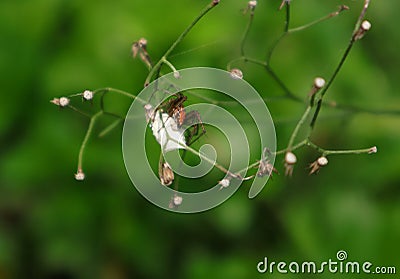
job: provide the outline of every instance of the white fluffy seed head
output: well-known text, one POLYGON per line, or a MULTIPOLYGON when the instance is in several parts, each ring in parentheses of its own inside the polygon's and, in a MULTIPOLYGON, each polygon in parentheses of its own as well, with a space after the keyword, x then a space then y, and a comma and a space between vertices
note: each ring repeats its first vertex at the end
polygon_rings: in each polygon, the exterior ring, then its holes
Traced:
POLYGON ((297 161, 297 159, 294 153, 290 152, 287 152, 285 155, 285 162, 290 165, 292 165, 296 163, 297 161))
POLYGON ((361 24, 361 28, 365 31, 368 31, 371 27, 372 26, 370 22, 368 20, 364 20, 361 24))
POLYGON ((82 95, 84 96, 82 97, 86 100, 92 100, 93 98, 94 93, 93 92, 89 90, 85 90, 82 95))
POLYGON ((325 79, 324 79, 320 77, 316 77, 314 80, 314 86, 319 89, 325 86, 325 79))
POLYGON ((70 102, 70 99, 66 97, 61 97, 59 100, 59 105, 62 107, 68 106, 70 102))
POLYGON ((318 158, 317 161, 318 165, 321 166, 326 166, 328 163, 328 159, 324 156, 322 156, 318 158))

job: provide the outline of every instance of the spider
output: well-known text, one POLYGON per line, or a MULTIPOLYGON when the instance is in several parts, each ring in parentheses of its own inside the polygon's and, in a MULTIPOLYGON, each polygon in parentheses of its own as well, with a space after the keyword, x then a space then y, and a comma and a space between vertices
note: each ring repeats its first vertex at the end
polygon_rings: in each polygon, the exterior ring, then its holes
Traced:
POLYGON ((191 130, 187 129, 185 131, 185 136, 186 142, 188 146, 192 144, 196 141, 203 135, 207 132, 206 131, 200 116, 199 112, 194 110, 192 111, 186 112, 183 104, 187 100, 187 96, 181 93, 176 93, 169 99, 160 104, 156 110, 164 111, 171 117, 176 121, 178 128, 185 127, 193 127, 191 130), (201 132, 199 135, 199 126, 201 128, 201 132))

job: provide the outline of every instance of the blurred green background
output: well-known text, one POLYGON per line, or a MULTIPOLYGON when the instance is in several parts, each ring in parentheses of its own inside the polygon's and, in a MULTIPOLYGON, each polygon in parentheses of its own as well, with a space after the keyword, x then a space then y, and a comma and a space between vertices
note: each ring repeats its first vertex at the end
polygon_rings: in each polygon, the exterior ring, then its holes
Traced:
MULTIPOLYGON (((370 261, 377 266, 396 266, 399 273, 400 235, 400 114, 353 113, 324 107, 312 139, 323 147, 340 149, 379 146, 376 155, 331 156, 329 165, 316 176, 307 176, 307 165, 319 155, 305 148, 297 153, 299 161, 292 178, 283 177, 282 157, 277 157, 276 167, 281 171, 254 200, 248 200, 246 188, 241 189, 223 205, 204 213, 187 215, 171 213, 153 206, 136 191, 125 171, 121 149, 121 127, 105 138, 91 140, 85 158, 86 181, 80 183, 74 180, 78 151, 89 121, 71 110, 60 110, 49 102, 51 98, 108 86, 139 93, 148 72, 139 60, 130 57, 130 44, 142 37, 147 38, 149 51, 154 60, 158 59, 180 33, 209 1, 203 0, 173 1, 151 0, 147 1, 1 0, 0 5, 0 69, 2 86, 0 111, 0 278, 291 278, 310 278, 306 275, 258 274, 255 265, 266 256, 272 261, 323 261, 336 258, 337 250, 345 250, 353 261, 370 261)), ((400 110, 398 83, 400 34, 397 29, 400 1, 372 1, 367 17, 372 23, 372 29, 354 48, 337 80, 328 93, 327 99, 342 104, 386 111, 400 110)), ((292 26, 299 26, 334 11, 340 3, 352 8, 340 16, 289 37, 279 46, 272 59, 274 69, 296 95, 304 99, 315 76, 329 77, 345 49, 363 1, 343 1, 294 0, 292 4, 292 26)), ((219 5, 199 23, 177 49, 171 60, 177 68, 200 66, 224 68, 230 60, 239 56, 239 45, 248 17, 242 15, 241 9, 246 7, 247 1, 222 1, 219 5)), ((263 60, 268 47, 283 29, 284 11, 277 12, 279 0, 262 0, 258 3, 254 24, 245 47, 249 56, 263 60)), ((304 108, 302 104, 285 100, 268 104, 276 125, 278 147, 283 148, 304 108)), ((260 67, 238 63, 248 81, 264 96, 281 96, 281 89, 260 67)), ((313 278, 366 278, 361 275, 349 276, 324 272, 313 278)), ((124 114, 130 100, 116 98, 114 105, 124 114)), ((396 278, 389 274, 378 278, 396 278)))

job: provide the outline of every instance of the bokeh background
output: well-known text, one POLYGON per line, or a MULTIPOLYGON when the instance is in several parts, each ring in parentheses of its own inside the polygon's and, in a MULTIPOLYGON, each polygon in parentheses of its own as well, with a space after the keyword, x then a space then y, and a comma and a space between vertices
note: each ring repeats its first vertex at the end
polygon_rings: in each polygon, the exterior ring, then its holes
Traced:
MULTIPOLYGON (((249 201, 245 187, 218 208, 199 214, 174 214, 153 206, 134 189, 124 168, 121 147, 121 126, 107 137, 91 139, 85 158, 86 181, 74 181, 78 151, 89 121, 71 110, 61 110, 49 103, 52 98, 107 86, 139 93, 148 71, 139 60, 133 60, 130 53, 131 44, 143 36, 148 40, 148 49, 153 59, 157 60, 181 32, 209 1, 203 0, 173 1, 151 0, 147 1, 1 0, 0 5, 0 73, 1 78, 0 129, 0 278, 258 278, 310 278, 306 275, 258 274, 256 264, 266 256, 272 261, 323 261, 335 258, 337 250, 345 250, 353 261, 370 261, 377 266, 395 266, 400 273, 400 147, 400 102, 398 83, 400 33, 398 29, 399 1, 372 1, 367 17, 372 23, 372 29, 355 47, 327 97, 328 101, 385 112, 379 114, 324 108, 313 136, 314 141, 327 148, 349 149, 379 146, 376 155, 331 156, 329 165, 316 176, 307 176, 307 165, 319 155, 305 148, 297 153, 299 161, 292 178, 283 177, 282 157, 277 157, 276 167, 281 171, 255 199, 249 201)), ((272 60, 273 67, 284 82, 298 96, 305 99, 314 76, 329 77, 345 49, 363 0, 341 1, 295 0, 292 4, 292 26, 299 26, 334 11, 342 3, 352 8, 340 16, 288 37, 277 49, 272 60)), ((240 41, 248 19, 240 10, 247 6, 247 1, 221 1, 220 5, 204 18, 179 46, 171 60, 177 68, 204 66, 224 68, 230 60, 239 56, 240 41)), ((284 13, 276 11, 281 0, 260 0, 246 49, 249 56, 263 59, 268 48, 283 28, 284 13)), ((278 147, 283 148, 304 108, 303 104, 285 100, 268 104, 276 125, 278 147)), ((263 69, 252 65, 237 64, 243 71, 246 79, 264 96, 282 96, 282 91, 263 69)), ((109 105, 124 115, 130 100, 109 98, 109 105)), ((324 272, 314 278, 366 278, 324 272)), ((378 278, 396 278, 393 274, 378 278)))

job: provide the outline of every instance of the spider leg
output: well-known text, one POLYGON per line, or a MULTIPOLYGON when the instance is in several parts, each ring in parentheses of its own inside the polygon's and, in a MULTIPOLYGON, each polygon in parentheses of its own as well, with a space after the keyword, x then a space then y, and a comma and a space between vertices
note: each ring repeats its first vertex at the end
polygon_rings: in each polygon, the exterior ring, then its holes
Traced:
POLYGON ((206 130, 200 117, 200 115, 198 111, 191 111, 186 114, 184 125, 189 126, 194 126, 188 135, 187 140, 187 145, 189 146, 195 142, 202 136, 206 133, 206 130), (201 127, 201 132, 199 135, 199 127, 201 127), (197 120, 197 124, 193 124, 196 120, 197 120))

